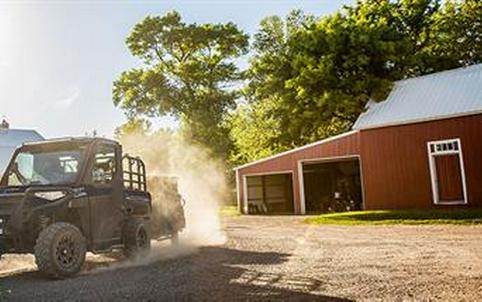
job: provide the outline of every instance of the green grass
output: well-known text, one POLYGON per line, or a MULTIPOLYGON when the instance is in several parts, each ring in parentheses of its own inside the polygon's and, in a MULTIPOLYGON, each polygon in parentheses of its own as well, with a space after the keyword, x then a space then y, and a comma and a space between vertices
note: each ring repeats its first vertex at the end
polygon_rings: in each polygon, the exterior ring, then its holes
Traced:
POLYGON ((454 209, 452 210, 390 210, 368 211, 359 211, 324 214, 314 217, 305 218, 305 223, 318 224, 355 225, 373 225, 396 224, 482 224, 482 209, 454 209))
POLYGON ((241 214, 236 206, 224 206, 220 208, 219 212, 222 217, 231 217, 240 216, 241 214))

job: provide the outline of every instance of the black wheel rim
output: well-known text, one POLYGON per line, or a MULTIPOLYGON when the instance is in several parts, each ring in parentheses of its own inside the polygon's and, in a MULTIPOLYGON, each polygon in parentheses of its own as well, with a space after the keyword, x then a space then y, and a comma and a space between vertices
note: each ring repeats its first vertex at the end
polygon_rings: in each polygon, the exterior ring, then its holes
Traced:
POLYGON ((148 241, 147 234, 144 228, 140 227, 142 228, 139 228, 136 240, 137 247, 141 249, 143 249, 147 247, 148 241))
POLYGON ((78 252, 76 248, 76 244, 74 238, 69 235, 64 235, 58 242, 56 247, 55 254, 57 262, 61 267, 65 268, 69 268, 73 266, 76 262, 78 258, 78 252))

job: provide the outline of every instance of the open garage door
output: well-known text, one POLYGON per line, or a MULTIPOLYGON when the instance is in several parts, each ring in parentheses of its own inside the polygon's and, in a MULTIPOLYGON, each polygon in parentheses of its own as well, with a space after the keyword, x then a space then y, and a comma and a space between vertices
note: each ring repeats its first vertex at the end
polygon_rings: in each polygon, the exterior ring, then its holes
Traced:
POLYGON ((248 213, 253 214, 260 214, 293 213, 294 208, 293 203, 293 195, 292 174, 277 174, 273 175, 246 176, 247 193, 248 213))
POLYGON ((340 161, 315 162, 303 163, 303 181, 306 212, 313 212, 341 211, 362 209, 363 205, 360 166, 358 159, 344 159, 340 161))

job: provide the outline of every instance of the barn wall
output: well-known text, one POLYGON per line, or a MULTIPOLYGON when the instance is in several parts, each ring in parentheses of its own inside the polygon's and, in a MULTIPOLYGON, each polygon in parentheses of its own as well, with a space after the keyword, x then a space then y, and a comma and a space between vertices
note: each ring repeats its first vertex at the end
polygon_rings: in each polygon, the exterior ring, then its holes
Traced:
POLYGON ((427 151, 427 142, 431 141, 460 138, 462 147, 469 203, 467 207, 482 207, 482 114, 463 117, 375 129, 360 130, 361 146, 362 169, 364 173, 365 205, 367 209, 434 208, 440 208, 440 205, 434 205, 432 199, 432 189, 429 166, 429 157, 427 151))
POLYGON ((354 131, 348 133, 306 148, 303 148, 290 153, 239 169, 237 174, 238 180, 238 202, 243 210, 244 206, 244 176, 256 174, 269 174, 283 172, 291 172, 293 176, 293 190, 294 210, 296 214, 301 214, 300 199, 300 188, 298 170, 298 163, 300 160, 320 158, 325 158, 351 156, 359 155, 360 151, 360 136, 358 131, 354 131))

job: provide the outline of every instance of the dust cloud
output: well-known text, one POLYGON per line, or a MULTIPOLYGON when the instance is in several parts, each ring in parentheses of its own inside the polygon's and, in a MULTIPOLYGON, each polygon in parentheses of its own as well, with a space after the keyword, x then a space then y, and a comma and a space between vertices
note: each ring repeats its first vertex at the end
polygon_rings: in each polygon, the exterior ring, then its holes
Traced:
MULTIPOLYGON (((197 251, 200 246, 205 246, 223 244, 226 239, 221 227, 219 212, 219 206, 228 195, 228 189, 222 164, 212 159, 204 148, 190 143, 182 137, 170 132, 161 131, 151 134, 134 134, 124 135, 120 140, 123 147, 123 152, 135 157, 139 156, 144 162, 146 166, 148 191, 152 194, 154 212, 167 204, 163 198, 165 196, 163 179, 173 177, 177 179, 179 193, 185 201, 184 208, 186 223, 186 227, 179 235, 180 243, 175 245, 170 244, 169 240, 163 241, 152 241, 150 255, 137 259, 125 259, 121 253, 113 253, 105 255, 98 255, 88 254, 85 273, 89 274, 127 267, 146 265, 154 262, 188 255, 197 251)), ((152 221, 151 226, 160 225, 159 221, 152 221)), ((157 215, 152 215, 158 219, 165 219, 157 215)))
POLYGON ((123 152, 133 156, 140 156, 146 165, 148 184, 148 189, 153 196, 153 208, 160 207, 164 201, 157 195, 162 195, 162 185, 155 179, 159 177, 173 177, 177 179, 179 192, 185 201, 184 209, 186 218, 186 228, 180 235, 181 241, 185 244, 196 246, 222 244, 226 240, 221 228, 219 213, 219 205, 228 197, 228 189, 222 163, 211 158, 206 149, 190 143, 181 136, 165 131, 159 131, 152 134, 135 134, 125 135, 120 139, 123 146, 123 152))

